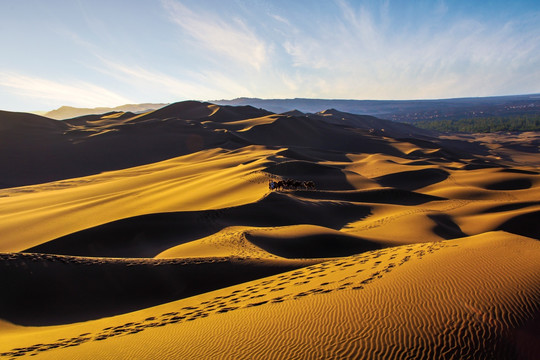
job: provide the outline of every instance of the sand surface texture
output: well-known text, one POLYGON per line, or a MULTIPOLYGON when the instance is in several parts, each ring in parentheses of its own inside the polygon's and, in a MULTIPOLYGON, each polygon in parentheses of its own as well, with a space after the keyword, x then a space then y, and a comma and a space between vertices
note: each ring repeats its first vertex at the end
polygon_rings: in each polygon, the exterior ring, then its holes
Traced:
POLYGON ((143 114, 117 112, 59 121, 23 113, 0 112, 0 208, 0 358, 100 359, 163 358, 192 359, 320 359, 536 359, 540 351, 540 170, 538 133, 485 135, 442 135, 371 117, 347 114, 331 109, 315 114, 276 114, 250 107, 231 107, 188 101, 143 114), (270 190, 270 180, 285 186, 270 190))

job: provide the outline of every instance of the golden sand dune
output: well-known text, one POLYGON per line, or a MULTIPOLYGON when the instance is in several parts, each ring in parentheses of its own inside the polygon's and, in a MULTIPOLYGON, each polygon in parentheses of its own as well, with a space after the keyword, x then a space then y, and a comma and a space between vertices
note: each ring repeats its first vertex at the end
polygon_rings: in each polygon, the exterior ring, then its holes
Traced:
POLYGON ((380 248, 380 244, 350 234, 320 226, 310 225, 293 225, 278 227, 230 227, 204 238, 179 245, 161 253, 155 258, 199 257, 211 255, 216 256, 240 256, 244 258, 256 257, 261 258, 284 259, 315 259, 345 256, 380 248))
POLYGON ((220 106, 188 100, 139 115, 121 112, 75 118, 61 122, 29 114, 0 112, 0 168, 9 170, 0 174, 0 358, 36 357, 60 359, 83 358, 316 358, 535 359, 540 341, 540 173, 536 135, 440 135, 367 116, 346 114, 333 109, 314 114, 295 112, 273 114, 259 108, 220 106))
POLYGON ((11 347, 3 345, 3 356, 31 355, 38 354, 44 358, 165 358, 302 358, 306 357, 329 358, 473 358, 477 359, 512 358, 533 359, 538 348, 532 341, 537 335, 540 289, 539 265, 540 245, 539 241, 502 232, 497 232, 445 242, 409 245, 370 252, 311 265, 301 269, 230 287, 128 314, 84 323, 54 327, 45 332, 35 328, 20 328, 7 334, 11 347))

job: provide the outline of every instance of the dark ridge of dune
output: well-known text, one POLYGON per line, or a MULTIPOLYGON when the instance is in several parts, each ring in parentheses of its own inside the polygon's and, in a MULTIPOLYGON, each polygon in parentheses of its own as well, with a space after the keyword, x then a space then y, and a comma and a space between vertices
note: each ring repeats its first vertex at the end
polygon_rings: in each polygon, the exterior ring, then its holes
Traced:
POLYGON ((406 165, 411 166, 431 166, 435 165, 431 162, 424 160, 417 160, 415 161, 411 161, 406 163, 406 165))
POLYGON ((156 305, 283 272, 320 262, 316 260, 261 260, 233 258, 127 259, 101 258, 90 258, 24 253, 0 253, 0 285, 2 292, 0 299, 0 318, 23 326, 39 326, 78 322, 120 314, 156 305))
POLYGON ((254 126, 249 130, 238 132, 238 135, 255 144, 274 146, 300 147, 312 149, 320 149, 346 152, 367 153, 383 153, 396 156, 402 156, 403 154, 385 140, 378 137, 374 137, 358 129, 332 124, 315 118, 301 117, 279 116, 271 123, 263 124, 254 126))
POLYGON ((515 178, 517 179, 512 179, 494 182, 486 185, 485 188, 489 190, 517 190, 528 189, 532 187, 532 181, 527 178, 515 178))
POLYGON ((403 142, 407 142, 417 146, 424 149, 439 149, 440 145, 432 141, 421 139, 409 137, 405 137, 401 138, 396 138, 396 140, 403 142))
POLYGON ((430 137, 436 136, 436 132, 417 128, 411 125, 382 119, 368 115, 361 115, 348 113, 333 109, 329 109, 313 114, 307 114, 311 118, 315 118, 333 124, 347 126, 370 131, 378 135, 382 135, 395 138, 406 137, 413 135, 415 136, 430 137))
POLYGON ((251 106, 240 106, 236 107, 226 106, 219 106, 216 112, 205 118, 205 120, 216 122, 232 122, 271 115, 274 113, 262 109, 258 109, 251 106))
POLYGON ((330 200, 334 200, 352 202, 379 203, 402 205, 417 205, 424 204, 431 201, 447 200, 444 198, 415 192, 402 189, 392 188, 382 188, 380 189, 359 190, 345 191, 327 191, 319 190, 315 192, 299 190, 300 191, 294 191, 294 195, 303 198, 330 200))
POLYGON ((207 102, 191 101, 183 101, 174 103, 139 117, 141 119, 155 119, 178 118, 176 119, 222 122, 228 122, 242 120, 270 115, 274 113, 262 109, 258 109, 251 106, 240 106, 236 107, 230 106, 218 106, 207 102))
POLYGON ((344 153, 340 151, 320 149, 313 149, 290 146, 288 148, 277 153, 277 154, 291 159, 308 161, 315 162, 327 161, 352 163, 351 159, 344 153))
POLYGON ((393 173, 375 178, 374 180, 383 186, 392 187, 408 190, 414 190, 443 181, 448 178, 449 174, 447 171, 436 168, 426 168, 428 169, 413 170, 393 173))
MULTIPOLYGON (((300 224, 308 224, 317 225, 338 230, 351 221, 357 221, 366 217, 371 214, 371 207, 366 205, 356 204, 343 201, 311 201, 307 199, 299 199, 287 193, 275 192, 271 192, 263 199, 256 203, 234 208, 229 208, 225 214, 229 217, 248 220, 246 226, 280 226, 300 224)), ((230 224, 227 219, 227 225, 237 225, 235 224, 230 224)))
POLYGON ((123 120, 131 118, 137 115, 131 112, 118 112, 115 111, 102 114, 97 114, 85 115, 78 117, 68 119, 61 121, 70 125, 79 126, 84 126, 82 125, 91 126, 97 126, 101 125, 102 120, 112 120, 113 123, 119 120, 123 120), (95 124, 99 122, 100 124, 95 124))
POLYGON ((513 142, 509 142, 503 143, 504 146, 508 149, 509 149, 521 152, 537 154, 539 153, 540 143, 540 141, 536 140, 537 141, 530 141, 526 143, 513 142))
POLYGON ((538 175, 540 174, 539 172, 527 170, 510 168, 505 168, 503 169, 502 169, 498 172, 509 173, 513 173, 529 175, 538 175))
POLYGON ((310 162, 314 163, 320 160, 315 157, 305 154, 305 152, 301 150, 296 150, 293 148, 287 148, 276 153, 276 156, 272 157, 271 159, 275 161, 278 161, 278 157, 283 157, 291 159, 310 162))
POLYGON ((80 256, 105 257, 153 257, 171 247, 201 238, 217 232, 228 226, 281 226, 301 224, 317 225, 337 230, 349 222, 361 220, 370 214, 371 208, 365 205, 334 201, 313 201, 297 199, 285 193, 272 192, 258 202, 242 206, 213 210, 151 214, 138 216, 115 221, 70 234, 24 250, 24 252, 80 256))
POLYGON ((143 115, 138 118, 143 119, 164 119, 169 118, 192 119, 197 119, 209 116, 213 111, 210 106, 211 104, 206 102, 192 101, 183 101, 168 105, 143 115))
POLYGON ((38 132, 38 131, 50 133, 48 132, 60 133, 68 128, 67 124, 62 122, 38 115, 27 113, 4 111, 0 110, 0 136, 7 131, 13 131, 20 135, 30 131, 38 132))
POLYGON ((24 250, 24 252, 80 256, 105 257, 152 257, 170 247, 211 234, 220 229, 212 221, 217 215, 217 211, 203 211, 197 212, 164 213, 143 215, 119 220, 76 232, 24 250))
POLYGON ((303 112, 296 109, 288 111, 284 112, 281 112, 280 115, 293 116, 306 116, 307 114, 303 112))
POLYGON ((396 138, 396 140, 413 144, 423 149, 407 154, 412 155, 418 154, 421 157, 435 157, 438 161, 445 160, 449 160, 457 162, 463 162, 463 159, 470 159, 473 155, 473 161, 476 162, 485 163, 485 160, 479 160, 474 157, 480 155, 485 156, 490 154, 489 150, 485 145, 478 142, 472 142, 461 140, 452 140, 439 138, 437 134, 427 135, 419 137, 412 131, 409 136, 401 138, 396 138), (424 152, 427 148, 428 152, 424 152))
POLYGON ((325 258, 349 256, 356 254, 381 248, 381 244, 346 234, 323 234, 301 235, 293 235, 286 237, 275 237, 270 234, 266 236, 247 233, 246 238, 255 245, 270 253, 286 258, 325 258))
POLYGON ((449 215, 445 214, 427 214, 428 218, 435 222, 436 225, 433 229, 433 233, 437 235, 446 240, 454 239, 469 236, 465 234, 449 215))
POLYGON ((326 165, 323 165, 306 161, 296 160, 289 160, 267 167, 264 171, 270 174, 280 176, 284 178, 292 178, 299 181, 315 181, 317 189, 324 190, 330 190, 341 189, 346 190, 350 189, 353 190, 354 188, 347 180, 343 171, 338 168, 326 165))
POLYGON ((51 181, 66 174, 72 174, 74 170, 68 168, 67 164, 77 168, 77 163, 67 149, 71 146, 65 134, 70 126, 59 121, 31 114, 7 112, 3 111, 0 114, 0 168, 4 170, 0 174, 0 184, 4 187, 11 187, 51 181))
POLYGON ((536 210, 523 214, 517 215, 506 221, 502 224, 497 227, 496 230, 501 230, 512 233, 540 240, 540 228, 539 223, 540 215, 540 211, 536 210))
POLYGON ((484 210, 480 213, 493 213, 510 211, 517 210, 532 206, 539 205, 540 205, 540 201, 529 201, 525 202, 522 202, 510 203, 502 205, 498 205, 484 210))
POLYGON ((475 160, 477 159, 471 161, 461 168, 464 170, 472 170, 487 169, 500 167, 500 165, 490 162, 478 160, 475 160))
POLYGON ((437 150, 427 150, 421 149, 415 150, 407 154, 407 158, 421 158, 425 161, 448 163, 455 162, 460 163, 464 163, 464 158, 467 159, 471 157, 471 153, 463 153, 459 154, 455 152, 451 151, 447 149, 438 148, 437 150))

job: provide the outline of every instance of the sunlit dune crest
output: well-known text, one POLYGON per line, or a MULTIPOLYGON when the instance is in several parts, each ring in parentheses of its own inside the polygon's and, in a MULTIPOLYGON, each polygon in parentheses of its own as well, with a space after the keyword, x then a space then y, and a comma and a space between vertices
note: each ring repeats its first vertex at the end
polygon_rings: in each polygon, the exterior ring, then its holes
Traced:
POLYGON ((332 109, 312 114, 294 111, 277 114, 250 106, 220 106, 206 102, 187 101, 140 113, 117 111, 59 121, 24 113, 0 112, 0 184, 0 359, 24 358, 65 359, 171 358, 184 359, 362 358, 369 359, 533 359, 538 356, 540 327, 540 166, 533 148, 539 133, 484 135, 445 135, 367 116, 349 114, 332 109))

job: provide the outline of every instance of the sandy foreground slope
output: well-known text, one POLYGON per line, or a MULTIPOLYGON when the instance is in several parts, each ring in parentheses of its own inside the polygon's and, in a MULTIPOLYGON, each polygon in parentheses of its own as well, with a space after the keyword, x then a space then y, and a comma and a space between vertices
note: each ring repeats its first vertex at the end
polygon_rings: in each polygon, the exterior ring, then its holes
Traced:
POLYGON ((486 358, 535 358, 539 345, 533 340, 537 337, 540 293, 540 274, 538 267, 540 244, 535 240, 502 232, 496 232, 450 241, 400 246, 333 260, 124 315, 81 323, 43 328, 7 328, 2 335, 3 356, 12 357, 37 354, 44 358, 285 358, 486 358))
POLYGON ((61 359, 84 358, 320 358, 533 359, 540 351, 540 172, 537 161, 537 134, 493 138, 440 137, 407 126, 331 110, 311 115, 279 115, 248 107, 221 107, 207 103, 183 102, 143 115, 119 113, 73 119, 60 124, 42 117, 0 113, 0 138, 5 140, 0 162, 7 170, 15 159, 22 161, 0 184, 21 184, 0 188, 0 358, 32 357, 61 359), (288 179, 315 182, 315 189, 296 188, 271 191, 267 182, 288 179), (39 168, 31 150, 17 152, 25 142, 41 155, 39 168), (40 171, 47 168, 63 170, 45 177, 40 171), (23 173, 24 163, 38 166, 23 173))

